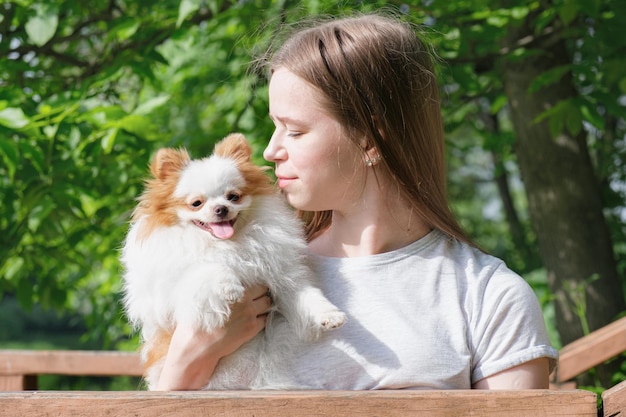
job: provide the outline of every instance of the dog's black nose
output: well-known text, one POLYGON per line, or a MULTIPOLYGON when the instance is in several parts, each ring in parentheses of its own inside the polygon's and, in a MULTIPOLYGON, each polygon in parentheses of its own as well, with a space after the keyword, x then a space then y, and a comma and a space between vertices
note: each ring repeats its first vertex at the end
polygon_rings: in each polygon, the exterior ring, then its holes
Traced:
POLYGON ((215 207, 214 210, 215 215, 219 216, 220 217, 225 217, 228 213, 228 208, 225 206, 221 205, 215 207))

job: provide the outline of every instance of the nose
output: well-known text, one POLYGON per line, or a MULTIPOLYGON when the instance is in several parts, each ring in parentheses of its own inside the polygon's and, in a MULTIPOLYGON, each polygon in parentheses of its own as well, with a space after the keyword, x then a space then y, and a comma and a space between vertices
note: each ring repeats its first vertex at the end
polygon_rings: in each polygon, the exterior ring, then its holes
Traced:
POLYGON ((263 153, 263 158, 269 162, 275 162, 286 159, 286 151, 282 145, 279 136, 276 131, 275 131, 263 153))
POLYGON ((214 209, 214 214, 221 218, 225 217, 228 213, 228 211, 229 211, 227 207, 223 205, 219 205, 221 206, 216 206, 214 209))

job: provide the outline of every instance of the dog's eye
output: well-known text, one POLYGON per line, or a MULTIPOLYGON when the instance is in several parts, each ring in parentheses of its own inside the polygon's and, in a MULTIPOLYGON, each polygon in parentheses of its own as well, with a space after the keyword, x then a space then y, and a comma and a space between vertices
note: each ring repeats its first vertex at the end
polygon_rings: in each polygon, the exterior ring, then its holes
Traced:
POLYGON ((203 201, 198 199, 199 200, 195 200, 189 204, 193 208, 199 208, 203 205, 203 201))
POLYGON ((227 196, 227 200, 232 201, 230 202, 235 202, 239 201, 240 197, 240 195, 235 193, 229 193, 227 196))

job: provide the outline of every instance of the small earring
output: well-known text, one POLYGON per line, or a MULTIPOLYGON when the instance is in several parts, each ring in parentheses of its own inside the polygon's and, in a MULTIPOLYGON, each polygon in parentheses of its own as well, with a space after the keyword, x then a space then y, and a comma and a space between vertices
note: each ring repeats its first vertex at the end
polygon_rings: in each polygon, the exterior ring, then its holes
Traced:
POLYGON ((380 161, 382 159, 379 154, 365 161, 367 167, 371 167, 377 165, 380 161))

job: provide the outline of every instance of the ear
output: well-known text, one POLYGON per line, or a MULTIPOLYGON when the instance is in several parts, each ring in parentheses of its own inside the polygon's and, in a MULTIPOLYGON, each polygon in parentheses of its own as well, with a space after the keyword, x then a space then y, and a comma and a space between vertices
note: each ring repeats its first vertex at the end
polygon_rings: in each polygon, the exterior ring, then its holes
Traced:
POLYGON ((179 172, 189 163, 190 159, 188 152, 184 149, 177 150, 169 148, 160 148, 157 152, 150 166, 150 170, 156 179, 163 180, 169 177, 174 173, 179 172))
POLYGON ((365 136, 360 139, 359 143, 362 153, 366 160, 376 160, 380 158, 380 153, 377 146, 371 141, 365 136))
POLYGON ((214 154, 219 156, 236 160, 239 162, 246 162, 251 160, 252 150, 243 134, 237 133, 232 133, 217 143, 214 150, 214 154))
POLYGON ((366 166, 371 167, 379 164, 382 158, 379 152, 377 147, 372 147, 365 151, 365 157, 366 155, 365 162, 366 166))

